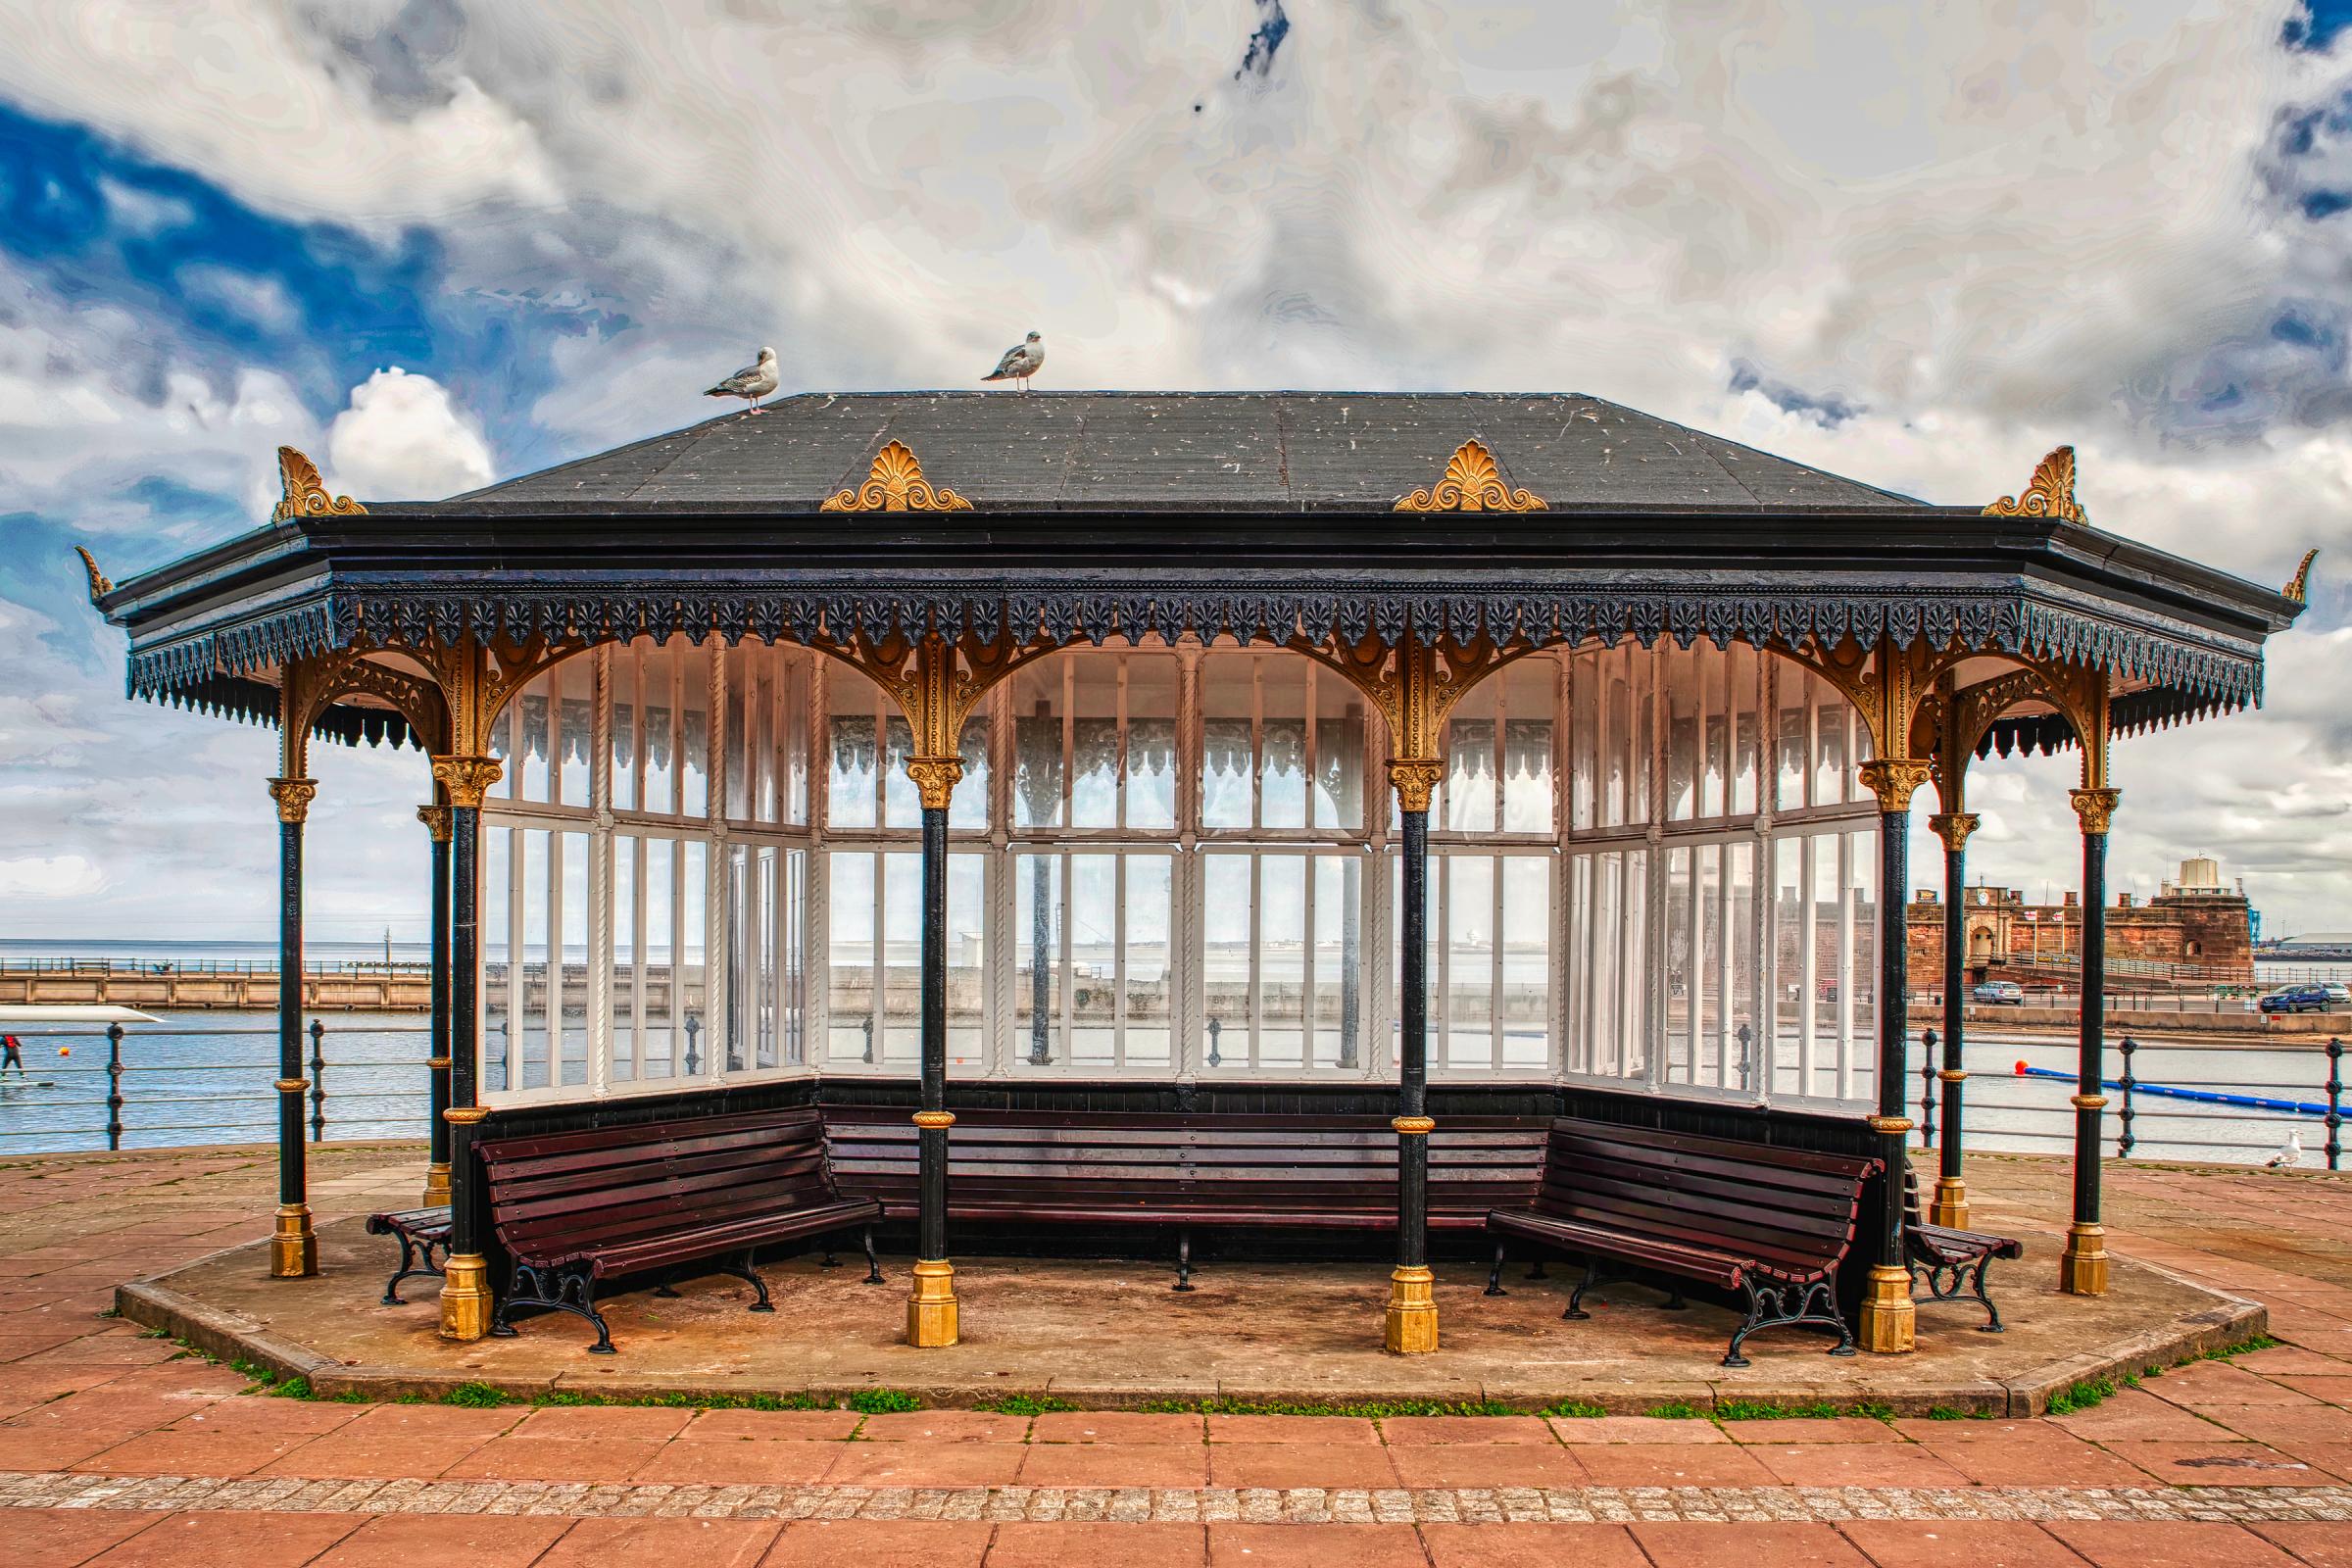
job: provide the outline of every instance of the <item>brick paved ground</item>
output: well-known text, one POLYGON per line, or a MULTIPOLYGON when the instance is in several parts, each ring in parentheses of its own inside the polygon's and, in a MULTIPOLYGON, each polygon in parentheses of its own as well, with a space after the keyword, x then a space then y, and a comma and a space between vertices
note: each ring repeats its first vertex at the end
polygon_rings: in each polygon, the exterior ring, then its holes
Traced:
MULTIPOLYGON (((1122 1557, 1138 1563, 1686 1564, 2107 1565, 2352 1563, 2352 1181, 2308 1175, 2110 1168, 2110 1227, 2116 1249, 2268 1303, 2281 1348, 2176 1370, 2079 1413, 2041 1421, 1356 1419, 1065 1413, 1027 1419, 950 1410, 893 1414, 321 1403, 245 1396, 245 1380, 102 1316, 114 1284, 259 1235, 271 1199, 268 1156, 236 1152, 10 1161, 0 1169, 0 1559, 22 1564, 413 1563, 463 1551, 508 1566, 838 1562, 1004 1565, 1122 1557)), ((313 1194, 322 1215, 410 1196, 401 1153, 330 1147, 318 1152, 313 1194)), ((2061 1167, 2002 1158, 1974 1170, 1985 1218, 2046 1221, 2062 1200, 2061 1167)))

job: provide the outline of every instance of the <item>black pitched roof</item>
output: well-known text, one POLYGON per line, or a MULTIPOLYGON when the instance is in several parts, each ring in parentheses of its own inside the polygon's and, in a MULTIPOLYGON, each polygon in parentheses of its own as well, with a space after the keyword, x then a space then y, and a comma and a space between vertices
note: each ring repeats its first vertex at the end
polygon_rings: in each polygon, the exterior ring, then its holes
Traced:
POLYGON ((1473 436, 1486 442, 1507 481, 1543 497, 1553 511, 1913 512, 1921 503, 1584 395, 1341 393, 934 392, 792 396, 752 416, 730 415, 439 503, 456 510, 813 510, 821 499, 863 480, 875 454, 892 439, 912 449, 932 484, 953 488, 985 511, 1387 511, 1400 495, 1436 483, 1454 449, 1473 436))

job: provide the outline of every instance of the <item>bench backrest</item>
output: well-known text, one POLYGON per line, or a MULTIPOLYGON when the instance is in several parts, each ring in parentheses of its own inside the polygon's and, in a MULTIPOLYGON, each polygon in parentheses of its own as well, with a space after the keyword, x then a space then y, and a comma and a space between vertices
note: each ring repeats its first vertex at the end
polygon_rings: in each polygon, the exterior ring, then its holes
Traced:
POLYGON ((835 1195, 826 1165, 820 1114, 811 1106, 490 1141, 477 1147, 485 1167, 494 1226, 504 1247, 523 1260, 564 1251, 590 1242, 606 1246, 832 1200, 835 1195))
MULTIPOLYGON (((950 1203, 956 1211, 1005 1214, 1079 1209, 1143 1216, 1170 1210, 1212 1225, 1218 1212, 1260 1223, 1279 1213, 1358 1215, 1375 1222, 1394 1215, 1396 1203, 1396 1136, 1384 1116, 960 1110, 950 1140, 950 1203)), ((1452 1117, 1442 1121, 1431 1147, 1431 1204, 1434 1223, 1476 1226, 1493 1207, 1529 1201, 1540 1172, 1546 1122, 1535 1117, 1452 1117)), ((880 1200, 895 1216, 914 1211, 918 1142, 907 1111, 896 1107, 833 1106, 824 1112, 833 1169, 845 1195, 880 1200)))
POLYGON ((1863 1181, 1882 1168, 1878 1160, 1621 1126, 1562 1117, 1552 1122, 1538 1209, 1554 1217, 1742 1258, 1781 1274, 1807 1278, 1838 1263, 1853 1241, 1863 1181))

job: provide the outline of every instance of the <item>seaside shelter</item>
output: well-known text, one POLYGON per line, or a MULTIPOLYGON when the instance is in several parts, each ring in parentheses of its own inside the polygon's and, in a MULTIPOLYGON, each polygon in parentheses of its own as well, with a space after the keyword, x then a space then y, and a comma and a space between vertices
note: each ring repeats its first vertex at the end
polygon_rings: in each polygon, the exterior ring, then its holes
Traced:
MULTIPOLYGON (((266 524, 116 586, 87 561, 94 605, 128 634, 129 695, 279 725, 282 971, 299 972, 312 742, 393 741, 428 754, 436 1001, 429 1200, 452 1202, 442 1332, 480 1337, 505 1291, 476 1148, 490 1141, 799 1105, 904 1128, 909 1180, 883 1200, 913 1225, 912 1343, 954 1341, 953 1192, 984 1180, 985 1134, 1007 1118, 1126 1116, 1179 1128, 1282 1116, 1373 1130, 1395 1209, 1388 1348, 1434 1349, 1430 1188, 1455 1178, 1446 1127, 1544 1127, 1556 1115, 1885 1162, 1859 1221, 1853 1305, 1864 1349, 1909 1349, 1915 1323, 1901 1250, 1908 813, 1932 783, 1952 912, 1961 910, 1969 759, 2020 747, 2076 755, 2085 930, 2076 1195, 2060 1278, 2076 1294, 2106 1289, 2099 1208, 2103 858, 2118 801, 2109 739, 2257 703, 2265 637, 2292 623, 2302 600, 2092 527, 2063 447, 2017 488, 1934 506, 1583 396, 1134 393, 802 395, 450 499, 416 504, 332 496, 303 455, 281 448, 283 498, 266 524)), ((278 1274, 316 1269, 304 1175, 299 987, 284 987, 278 1274)), ((1944 1036, 1947 1126, 1957 1129, 1962 1028, 1954 983, 1944 1036)), ((1949 1138, 1935 1212, 1964 1223, 1967 1194, 1949 1138)), ((1283 1256, 1345 1256, 1349 1239, 1307 1224, 1283 1256)))

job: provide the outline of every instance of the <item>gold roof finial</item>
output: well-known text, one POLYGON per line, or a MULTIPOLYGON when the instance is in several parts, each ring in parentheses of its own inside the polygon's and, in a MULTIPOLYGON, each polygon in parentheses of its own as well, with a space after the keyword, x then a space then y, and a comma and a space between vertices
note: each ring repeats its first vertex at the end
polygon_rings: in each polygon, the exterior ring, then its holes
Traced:
POLYGON ((272 513, 271 522, 280 522, 298 516, 365 514, 366 509, 348 496, 329 496, 317 466, 305 454, 289 446, 280 446, 277 451, 281 479, 282 497, 272 513))
POLYGON ((903 511, 948 511, 972 510, 972 503, 949 488, 934 486, 924 477, 918 458, 904 444, 892 439, 874 457, 867 479, 854 488, 843 489, 820 503, 819 512, 903 511))
POLYGON ((79 557, 87 574, 90 603, 95 607, 102 596, 112 591, 114 583, 101 572, 90 550, 76 544, 74 549, 79 557))
POLYGON ((2075 497, 2076 454, 2072 445, 2063 445, 2050 452, 2036 467, 2028 488, 2019 496, 2006 496, 1983 509, 1983 514, 2005 516, 2049 516, 2070 522, 2088 525, 2087 514, 2075 497))
POLYGON ((1400 512, 1489 511, 1523 512, 1547 509, 1547 502, 1524 488, 1513 489, 1504 483, 1493 455, 1481 440, 1473 437, 1458 447, 1447 462, 1443 478, 1433 488, 1416 490, 1396 501, 1393 510, 1400 512))
POLYGON ((2283 597, 2298 605, 2306 604, 2310 570, 2319 553, 2317 547, 2307 551, 2293 576, 2281 591, 2283 597))

